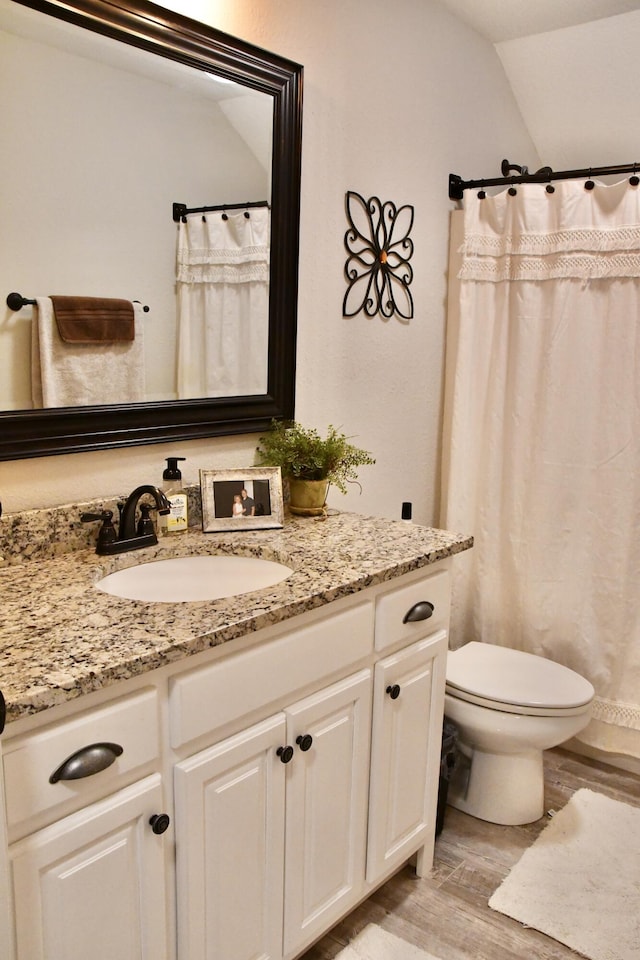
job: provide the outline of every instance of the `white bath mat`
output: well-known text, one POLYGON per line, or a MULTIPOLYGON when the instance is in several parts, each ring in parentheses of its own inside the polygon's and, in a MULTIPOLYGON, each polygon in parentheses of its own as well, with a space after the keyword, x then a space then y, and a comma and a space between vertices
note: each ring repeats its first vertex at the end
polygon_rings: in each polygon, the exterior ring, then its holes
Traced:
POLYGON ((432 955, 397 937, 374 924, 368 924, 338 955, 337 960, 439 960, 432 955))
POLYGON ((585 789, 577 791, 524 854, 489 901, 490 907, 546 934, 592 960, 640 960, 640 809, 585 789))

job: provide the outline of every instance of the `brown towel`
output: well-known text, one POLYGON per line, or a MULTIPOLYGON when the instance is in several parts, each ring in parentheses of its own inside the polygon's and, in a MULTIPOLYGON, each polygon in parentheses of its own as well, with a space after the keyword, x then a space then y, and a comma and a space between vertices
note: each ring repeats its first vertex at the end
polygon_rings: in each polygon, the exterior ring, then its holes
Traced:
POLYGON ((64 342, 87 343, 95 343, 121 341, 131 341, 135 338, 134 315, 133 304, 128 300, 106 298, 51 296, 56 321, 60 337, 64 342))

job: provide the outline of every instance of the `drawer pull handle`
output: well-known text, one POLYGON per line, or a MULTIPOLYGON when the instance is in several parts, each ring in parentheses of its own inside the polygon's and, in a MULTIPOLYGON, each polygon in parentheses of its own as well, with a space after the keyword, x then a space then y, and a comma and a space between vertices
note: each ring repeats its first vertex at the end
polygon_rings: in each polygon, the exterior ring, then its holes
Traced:
POLYGON ((401 690, 400 686, 397 684, 393 684, 395 685, 390 685, 386 687, 386 692, 392 700, 396 700, 399 697, 401 690))
POLYGON ((88 745, 80 749, 66 759, 50 776, 49 782, 53 784, 61 780, 74 780, 89 777, 109 767, 123 752, 123 747, 114 743, 101 742, 88 745))
POLYGON ((434 612, 434 605, 428 601, 420 601, 410 608, 403 618, 403 623, 422 621, 430 618, 434 612))
POLYGON ((170 824, 170 819, 169 814, 156 814, 150 817, 149 822, 150 825, 154 834, 159 835, 163 834, 168 828, 170 824))
POLYGON ((279 757, 282 763, 286 764, 292 760, 294 752, 293 747, 289 745, 285 746, 282 746, 277 749, 276 753, 279 757))
POLYGON ((306 752, 311 748, 313 742, 313 738, 309 733, 304 735, 299 735, 296 739, 296 743, 299 747, 301 751, 306 752))

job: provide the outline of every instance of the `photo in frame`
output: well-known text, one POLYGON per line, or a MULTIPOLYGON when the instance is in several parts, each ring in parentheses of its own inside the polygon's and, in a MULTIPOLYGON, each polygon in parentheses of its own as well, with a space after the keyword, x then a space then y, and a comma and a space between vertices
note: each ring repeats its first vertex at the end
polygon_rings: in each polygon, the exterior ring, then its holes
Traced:
POLYGON ((281 472, 280 467, 250 467, 236 470, 200 470, 203 532, 223 532, 256 529, 283 528, 284 511, 281 472))

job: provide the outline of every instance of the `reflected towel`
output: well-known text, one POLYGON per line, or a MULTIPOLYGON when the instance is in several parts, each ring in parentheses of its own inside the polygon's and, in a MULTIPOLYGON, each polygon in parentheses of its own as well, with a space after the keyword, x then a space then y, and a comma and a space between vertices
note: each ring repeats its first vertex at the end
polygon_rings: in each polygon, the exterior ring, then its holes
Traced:
POLYGON ((133 304, 134 314, 135 338, 130 341, 91 343, 65 343, 60 337, 55 319, 52 300, 48 298, 37 298, 32 327, 32 395, 34 408, 78 406, 136 402, 145 400, 142 305, 133 304))
POLYGON ((60 338, 66 342, 77 342, 88 343, 130 341, 135 339, 135 321, 133 304, 127 300, 109 298, 50 296, 60 338))

